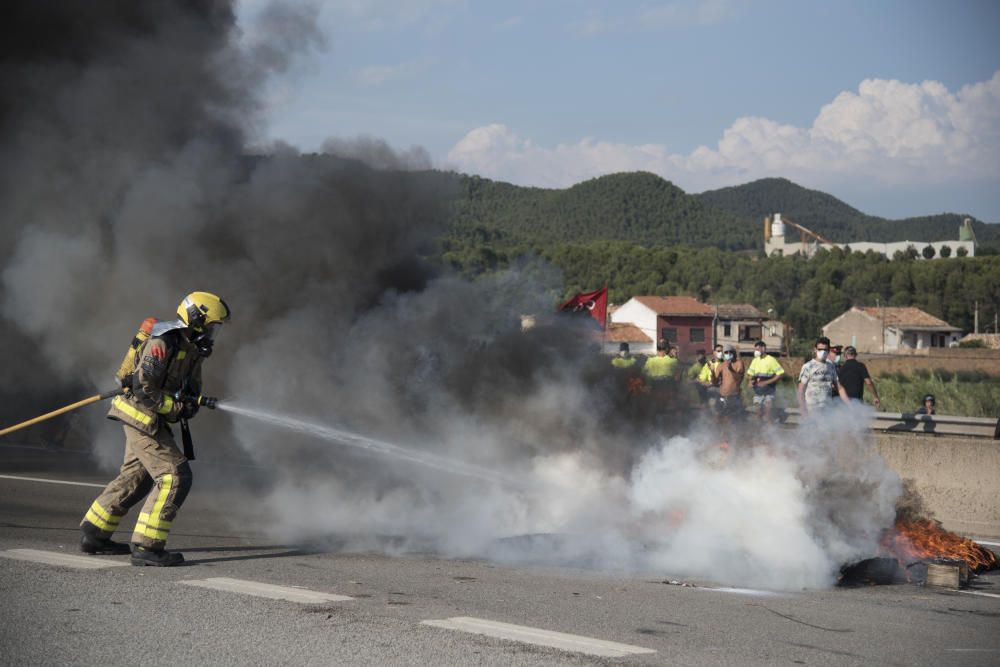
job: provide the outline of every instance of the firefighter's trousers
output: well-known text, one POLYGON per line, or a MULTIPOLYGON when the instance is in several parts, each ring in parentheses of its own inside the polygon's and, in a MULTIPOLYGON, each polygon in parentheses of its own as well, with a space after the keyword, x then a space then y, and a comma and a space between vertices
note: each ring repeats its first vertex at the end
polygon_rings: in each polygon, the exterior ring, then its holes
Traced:
POLYGON ((138 517, 131 540, 134 544, 151 549, 163 549, 174 517, 187 496, 192 480, 190 465, 176 445, 170 430, 162 424, 154 436, 147 435, 130 426, 123 426, 126 440, 124 461, 117 477, 111 481, 90 507, 80 525, 89 523, 98 528, 105 539, 110 537, 127 511, 145 496, 146 501, 138 517))

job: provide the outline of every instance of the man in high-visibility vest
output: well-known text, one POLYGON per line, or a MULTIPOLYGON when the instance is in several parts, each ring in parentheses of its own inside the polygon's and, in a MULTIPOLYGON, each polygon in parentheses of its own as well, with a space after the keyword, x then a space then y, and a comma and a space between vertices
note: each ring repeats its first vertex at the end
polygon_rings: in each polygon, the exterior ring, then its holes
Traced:
POLYGON ((657 420, 661 422, 667 417, 666 410, 677 398, 677 382, 680 376, 680 365, 677 359, 668 355, 669 345, 666 340, 660 340, 657 344, 657 352, 656 356, 648 358, 642 369, 642 373, 650 388, 653 409, 657 416, 657 420))
POLYGON ((668 356, 669 345, 665 341, 661 340, 657 345, 657 353, 655 357, 650 357, 646 362, 643 368, 643 375, 652 381, 678 380, 680 375, 679 360, 675 357, 668 356))
POLYGON ((717 344, 714 348, 712 356, 703 367, 698 377, 698 381, 705 389, 705 397, 708 407, 714 412, 717 407, 717 403, 719 396, 719 386, 721 379, 716 372, 723 360, 723 344, 717 344))
POLYGON ((630 348, 628 342, 621 342, 619 348, 619 353, 612 361, 612 366, 618 369, 629 369, 635 366, 637 359, 630 354, 630 348))
POLYGON ((696 351, 696 359, 688 369, 686 372, 686 380, 697 381, 707 361, 706 352, 703 348, 696 351))
POLYGON ((762 340, 757 340, 754 345, 754 359, 750 364, 747 373, 747 380, 751 385, 754 394, 753 403, 757 410, 758 417, 770 423, 772 419, 772 407, 776 392, 776 384, 785 373, 780 363, 772 356, 767 353, 766 343, 762 340))

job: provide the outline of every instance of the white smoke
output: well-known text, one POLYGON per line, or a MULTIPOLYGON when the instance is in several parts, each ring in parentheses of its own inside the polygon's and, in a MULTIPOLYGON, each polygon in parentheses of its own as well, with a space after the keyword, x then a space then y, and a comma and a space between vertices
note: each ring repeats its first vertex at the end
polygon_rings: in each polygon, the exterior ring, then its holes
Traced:
MULTIPOLYGON (((447 385, 447 356, 468 360, 471 353, 461 342, 432 328, 423 333, 415 321, 446 291, 454 305, 453 286, 431 285, 427 291, 368 313, 364 330, 395 336, 401 307, 410 323, 409 349, 397 353, 366 338, 384 359, 363 358, 360 378, 345 379, 350 389, 325 404, 327 421, 354 418, 410 452, 427 453, 494 472, 502 481, 472 477, 384 452, 355 453, 333 439, 289 440, 287 435, 248 421, 235 423, 237 438, 257 460, 287 471, 265 502, 274 515, 265 525, 280 541, 331 542, 350 549, 433 550, 451 556, 491 558, 507 562, 564 563, 783 590, 830 586, 843 565, 876 555, 882 531, 892 525, 902 483, 876 452, 865 426, 869 416, 865 406, 837 406, 800 429, 749 428, 724 445, 719 430, 708 425, 669 439, 613 428, 615 416, 600 410, 601 394, 585 381, 586 356, 567 366, 547 366, 533 356, 544 377, 511 390, 506 385, 511 368, 493 368, 492 395, 471 412, 447 385), (394 386, 394 368, 420 368, 402 378, 424 398, 415 415, 391 403, 407 393, 394 386), (339 400, 346 392, 374 405, 365 412, 339 400)), ((462 286, 467 298, 488 302, 490 288, 462 286)), ((504 333, 479 329, 488 350, 504 333)), ((503 321, 467 304, 478 322, 503 321)))

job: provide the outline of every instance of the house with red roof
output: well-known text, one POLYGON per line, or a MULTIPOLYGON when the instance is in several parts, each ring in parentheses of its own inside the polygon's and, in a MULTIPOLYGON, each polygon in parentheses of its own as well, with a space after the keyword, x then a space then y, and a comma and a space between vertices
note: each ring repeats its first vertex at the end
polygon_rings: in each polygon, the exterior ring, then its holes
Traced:
POLYGON ((853 307, 823 327, 823 334, 829 338, 834 345, 853 345, 860 353, 879 354, 925 354, 933 349, 957 346, 961 333, 960 329, 915 307, 853 307))
MULTIPOLYGON (((655 353, 655 341, 663 339, 678 346, 682 357, 693 358, 698 349, 711 349, 713 342, 713 324, 715 317, 714 308, 687 296, 637 296, 630 299, 611 313, 612 327, 616 324, 629 324, 650 339, 649 349, 655 353)), ((632 349, 633 353, 647 353, 645 349, 632 349)))

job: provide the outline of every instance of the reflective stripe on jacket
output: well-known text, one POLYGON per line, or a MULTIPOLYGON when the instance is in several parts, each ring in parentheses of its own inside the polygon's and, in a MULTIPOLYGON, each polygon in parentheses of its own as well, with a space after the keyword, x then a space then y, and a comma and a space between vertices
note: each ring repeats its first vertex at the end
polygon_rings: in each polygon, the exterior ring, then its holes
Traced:
POLYGON ((172 331, 163 335, 149 338, 138 351, 139 363, 133 377, 132 386, 126 393, 113 399, 107 416, 133 427, 146 434, 155 435, 162 421, 175 422, 183 407, 181 401, 175 401, 174 396, 186 386, 187 393, 198 395, 201 390, 201 357, 195 347, 181 331, 172 331))

